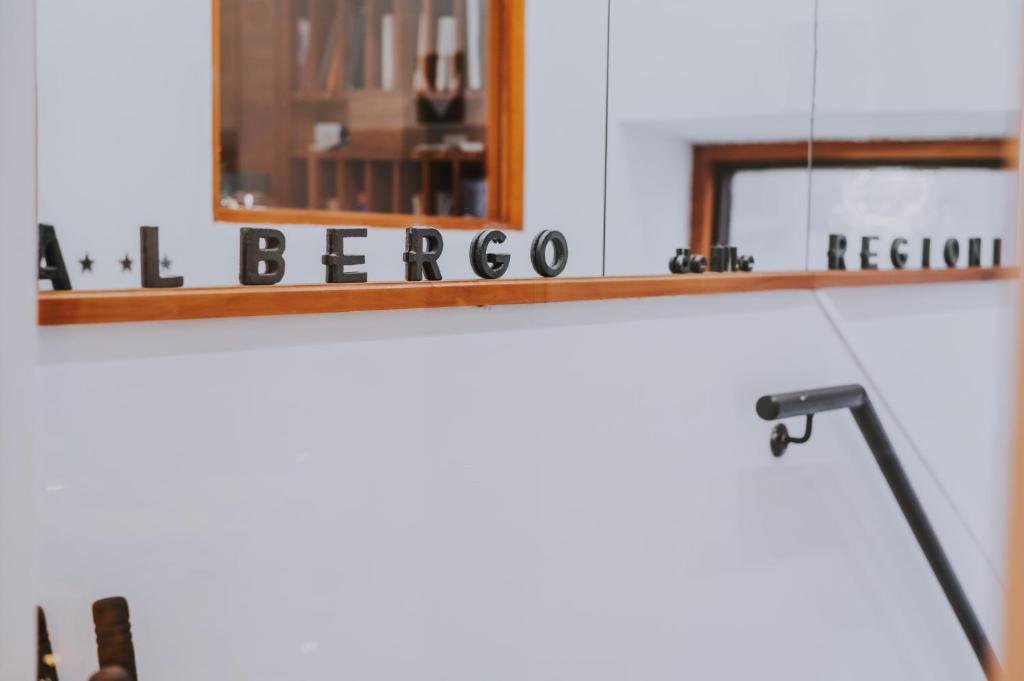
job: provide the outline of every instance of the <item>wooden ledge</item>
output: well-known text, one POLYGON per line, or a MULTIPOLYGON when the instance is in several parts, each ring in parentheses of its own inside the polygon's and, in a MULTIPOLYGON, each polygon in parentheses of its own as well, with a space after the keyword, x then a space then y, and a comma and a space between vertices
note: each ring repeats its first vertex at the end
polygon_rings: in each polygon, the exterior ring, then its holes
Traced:
POLYGON ((864 271, 821 271, 701 274, 650 276, 461 281, 319 285, 239 286, 200 288, 104 290, 100 291, 41 291, 39 295, 39 324, 51 325, 346 312, 355 311, 516 304, 785 290, 806 290, 832 287, 875 286, 1013 279, 1019 277, 1019 267, 864 271))

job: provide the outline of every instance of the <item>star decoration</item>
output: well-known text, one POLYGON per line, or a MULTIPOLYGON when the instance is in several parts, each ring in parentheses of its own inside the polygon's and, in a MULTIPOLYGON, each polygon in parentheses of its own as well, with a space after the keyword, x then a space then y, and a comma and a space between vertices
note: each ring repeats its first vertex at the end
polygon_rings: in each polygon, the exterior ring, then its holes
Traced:
POLYGON ((133 262, 127 253, 124 258, 119 261, 122 268, 122 272, 131 272, 133 262))
POLYGON ((169 270, 172 264, 172 262, 166 254, 160 262, 161 267, 165 270, 169 270))
POLYGON ((92 272, 94 262, 87 253, 86 253, 84 258, 80 259, 79 262, 80 263, 82 272, 92 272))

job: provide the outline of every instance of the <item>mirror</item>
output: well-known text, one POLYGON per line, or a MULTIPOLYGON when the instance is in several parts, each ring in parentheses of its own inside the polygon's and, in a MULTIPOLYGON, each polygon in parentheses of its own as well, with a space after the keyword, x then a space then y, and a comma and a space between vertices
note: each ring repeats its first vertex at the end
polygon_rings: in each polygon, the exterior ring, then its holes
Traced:
POLYGON ((609 76, 607 274, 668 274, 668 262, 675 249, 687 246, 707 256, 713 243, 735 245, 739 253, 755 255, 755 271, 798 269, 803 260, 808 184, 808 143, 811 119, 814 21, 814 0, 788 0, 770 3, 712 0, 677 2, 669 0, 612 1, 609 76), (780 167, 765 168, 765 155, 775 153, 782 155, 780 167))
POLYGON ((959 266, 1015 263, 1018 122, 1020 114, 1020 3, 1008 0, 979 3, 925 0, 820 0, 817 79, 808 268, 819 270, 828 268, 829 234, 841 235, 847 240, 846 268, 860 270, 862 250, 868 266, 920 268, 926 260, 932 268, 945 268, 948 261, 959 266), (979 261, 971 260, 971 239, 980 239, 979 261), (994 239, 1002 239, 998 256, 994 239))
POLYGON ((64 0, 51 0, 38 6, 39 220, 55 227, 74 289, 139 288, 140 225, 158 226, 161 276, 182 276, 186 287, 239 284, 239 228, 278 228, 287 236, 284 284, 324 283, 325 227, 368 227, 369 233, 346 252, 364 255, 369 282, 405 281, 405 226, 439 227, 445 243, 439 266, 444 279, 477 279, 469 260, 470 242, 481 229, 496 225, 509 236, 500 249, 512 256, 506 278, 538 277, 529 259, 531 242, 542 230, 560 230, 570 248, 563 277, 601 275, 603 243, 604 127, 607 6, 585 0, 533 4, 527 14, 523 0, 223 0, 218 4, 125 0, 86 6, 64 0), (504 29, 496 41, 491 28, 499 19, 504 29))

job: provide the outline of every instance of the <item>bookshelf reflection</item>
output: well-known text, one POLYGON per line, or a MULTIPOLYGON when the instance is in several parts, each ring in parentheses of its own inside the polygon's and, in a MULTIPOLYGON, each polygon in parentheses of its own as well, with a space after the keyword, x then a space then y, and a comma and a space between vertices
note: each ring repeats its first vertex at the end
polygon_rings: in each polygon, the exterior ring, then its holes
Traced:
POLYGON ((484 217, 488 215, 488 44, 489 0, 220 0, 220 168, 219 205, 225 210, 300 209, 354 213, 484 217))

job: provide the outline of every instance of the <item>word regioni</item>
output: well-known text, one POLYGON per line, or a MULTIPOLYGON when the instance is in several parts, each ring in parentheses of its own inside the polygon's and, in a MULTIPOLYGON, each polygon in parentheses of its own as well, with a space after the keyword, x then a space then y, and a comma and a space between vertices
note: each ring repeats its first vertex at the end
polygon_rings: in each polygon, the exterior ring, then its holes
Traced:
MULTIPOLYGON (((845 256, 847 249, 847 238, 841 234, 829 234, 828 270, 846 270, 845 256)), ((878 270, 877 260, 878 253, 874 250, 879 237, 875 236, 866 236, 861 238, 860 261, 860 270, 878 270)), ((895 238, 889 247, 889 257, 894 269, 905 269, 910 255, 907 250, 908 240, 904 238, 895 238)), ((959 241, 953 237, 945 241, 943 247, 943 258, 947 267, 956 268, 959 262, 961 250, 959 241)), ((968 267, 980 267, 982 258, 982 238, 969 238, 968 243, 968 267)), ((922 238, 921 269, 929 269, 931 265, 931 257, 932 251, 930 238, 922 238)), ((1002 239, 994 238, 992 244, 992 266, 1001 266, 1002 239)))
MULTIPOLYGON (((285 235, 280 230, 265 228, 241 228, 240 234, 239 280, 242 285, 271 285, 279 283, 285 275, 285 235)), ((442 234, 434 228, 415 227, 406 229, 406 250, 403 255, 407 281, 441 281, 442 277, 439 261, 444 246, 442 234)), ((334 284, 363 283, 367 281, 367 273, 347 269, 366 264, 365 256, 346 253, 346 240, 365 238, 369 231, 364 228, 328 229, 326 233, 326 251, 321 260, 326 269, 326 282, 334 284)), ((533 268, 542 277, 556 277, 564 271, 568 260, 568 244, 564 234, 555 230, 544 230, 533 239, 530 249, 530 257, 533 268), (553 257, 549 258, 549 246, 553 257)), ((469 256, 474 273, 482 279, 497 279, 505 275, 511 261, 510 254, 488 252, 491 245, 504 243, 508 237, 499 230, 489 229, 481 232, 472 240, 469 256)), ((54 226, 40 224, 39 229, 39 280, 50 280, 55 290, 68 290, 72 288, 54 226)), ((184 286, 183 276, 163 276, 160 272, 158 227, 142 226, 140 232, 141 284, 143 288, 171 288, 184 286)))

